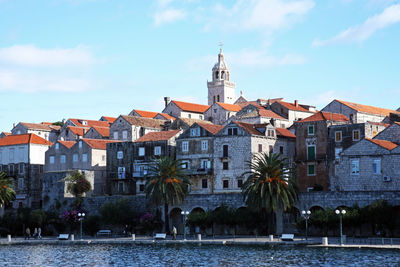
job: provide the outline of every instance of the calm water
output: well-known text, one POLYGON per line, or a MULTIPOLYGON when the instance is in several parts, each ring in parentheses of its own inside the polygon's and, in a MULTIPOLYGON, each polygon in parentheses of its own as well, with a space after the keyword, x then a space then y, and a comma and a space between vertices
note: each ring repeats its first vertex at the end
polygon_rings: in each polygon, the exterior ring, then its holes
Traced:
POLYGON ((43 245, 28 246, 24 245, 0 246, 0 266, 133 266, 336 266, 377 266, 381 267, 388 266, 400 266, 400 250, 358 249, 326 248, 284 247, 277 247, 271 248, 267 247, 229 246, 201 245, 141 245, 127 244, 125 245, 61 245, 57 246, 43 245))

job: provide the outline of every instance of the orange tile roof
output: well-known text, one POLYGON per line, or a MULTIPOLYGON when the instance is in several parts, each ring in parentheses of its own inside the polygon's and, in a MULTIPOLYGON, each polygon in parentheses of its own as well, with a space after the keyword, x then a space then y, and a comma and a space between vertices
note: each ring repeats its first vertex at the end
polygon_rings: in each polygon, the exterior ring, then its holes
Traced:
POLYGON ((286 108, 290 110, 300 111, 302 112, 306 112, 315 113, 312 111, 310 111, 304 108, 299 104, 297 106, 293 103, 286 102, 282 101, 274 101, 280 104, 286 108))
POLYGON ((159 113, 156 115, 159 115, 166 119, 167 120, 175 120, 176 118, 166 113, 159 113))
POLYGON ((254 124, 245 123, 237 121, 232 121, 235 123, 239 126, 245 130, 249 133, 255 135, 264 135, 256 129, 254 124))
POLYGON ((91 128, 87 127, 81 127, 71 126, 66 127, 73 133, 76 135, 81 136, 82 136, 91 128))
POLYGON ((97 149, 104 150, 106 149, 106 145, 109 143, 121 142, 122 141, 113 140, 95 139, 91 139, 83 138, 79 140, 81 140, 87 144, 93 149, 97 149))
POLYGON ((337 113, 325 112, 320 111, 311 116, 306 118, 299 121, 297 121, 297 123, 306 122, 325 121, 337 121, 348 122, 349 120, 345 115, 337 113))
POLYGON ((76 145, 76 141, 66 141, 58 140, 57 142, 61 144, 70 149, 75 143, 76 145))
POLYGON ((101 117, 110 123, 113 123, 116 119, 116 117, 113 117, 103 116, 101 117))
POLYGON ((388 123, 377 122, 367 121, 367 123, 374 125, 382 126, 386 127, 386 128, 390 126, 390 124, 388 123))
POLYGON ((105 137, 109 137, 109 129, 111 128, 107 127, 97 127, 95 126, 90 128, 94 129, 97 132, 102 136, 105 137))
POLYGON ((207 105, 198 104, 192 103, 179 101, 173 100, 170 102, 172 102, 177 106, 184 111, 194 112, 197 113, 203 113, 211 106, 207 105))
POLYGON ((203 128, 209 132, 215 135, 216 134, 225 127, 221 125, 217 125, 208 123, 197 122, 196 124, 203 128))
POLYGON ((215 102, 219 105, 224 109, 228 111, 232 111, 237 112, 241 110, 242 109, 240 105, 234 104, 229 104, 227 103, 215 102))
POLYGON ((77 119, 71 118, 68 120, 75 124, 75 126, 80 127, 90 127, 95 126, 104 127, 108 127, 110 126, 110 122, 106 121, 89 120, 83 119, 77 119), (83 121, 86 121, 87 123, 87 125, 85 125, 84 126, 83 121))
POLYGON ((273 118, 286 120, 286 119, 272 111, 273 110, 268 110, 264 108, 259 108, 258 111, 259 115, 263 117, 266 117, 273 118))
POLYGON ((165 141, 170 139, 180 133, 180 130, 168 130, 170 131, 151 132, 148 133, 136 140, 135 142, 139 143, 140 142, 160 141, 165 141))
POLYGON ((276 128, 277 135, 280 136, 286 137, 289 138, 296 138, 296 135, 291 132, 287 129, 283 128, 276 128))
POLYGON ((1 132, 1 134, 3 134, 5 136, 12 135, 12 133, 8 132, 1 132))
POLYGON ((19 123, 29 129, 35 130, 48 131, 56 130, 56 131, 60 130, 61 127, 59 126, 46 124, 40 123, 42 124, 35 123, 31 123, 21 122, 19 123))
POLYGON ((158 113, 156 112, 146 111, 134 109, 132 111, 136 112, 138 114, 142 117, 150 118, 154 118, 158 113))
POLYGON ((336 99, 334 100, 349 107, 359 112, 377 115, 381 115, 388 116, 390 115, 390 113, 400 114, 400 112, 399 111, 382 108, 366 105, 349 102, 341 100, 336 99))
POLYGON ((11 135, 7 136, 4 137, 0 139, 0 146, 9 146, 13 145, 30 144, 35 144, 51 146, 53 144, 52 143, 35 134, 30 133, 30 134, 11 135))
POLYGON ((153 128, 162 129, 165 122, 165 120, 162 120, 149 118, 134 116, 121 115, 122 118, 132 125, 140 126, 144 127, 153 128))
POLYGON ((375 144, 388 150, 392 150, 398 146, 398 145, 390 141, 385 140, 373 139, 365 138, 365 140, 367 140, 375 144))

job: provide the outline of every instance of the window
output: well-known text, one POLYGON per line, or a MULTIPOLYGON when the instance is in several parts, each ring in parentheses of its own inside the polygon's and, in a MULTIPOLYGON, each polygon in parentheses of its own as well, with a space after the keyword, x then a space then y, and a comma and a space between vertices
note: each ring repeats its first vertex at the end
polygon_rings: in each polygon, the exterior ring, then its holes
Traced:
POLYGON ((351 160, 351 174, 354 175, 359 175, 359 159, 355 159, 351 160))
POLYGON ((118 178, 120 179, 124 179, 125 177, 125 167, 118 167, 118 178))
POLYGON ((238 128, 228 128, 228 135, 238 135, 238 128))
POLYGON ((262 151, 262 144, 258 144, 258 152, 261 153, 262 151))
POLYGON ((280 146, 279 149, 280 152, 278 153, 283 154, 284 152, 284 147, 282 146, 280 146))
POLYGON ((223 188, 225 189, 229 188, 229 180, 223 180, 223 188))
POLYGON ((117 132, 113 132, 113 139, 116 140, 118 139, 118 132, 116 131, 117 132))
POLYGON ((87 156, 87 154, 82 154, 82 162, 87 162, 88 161, 87 156))
POLYGON ((312 176, 316 175, 315 168, 315 164, 308 164, 307 167, 307 174, 308 176, 312 176))
POLYGON ((229 163, 227 162, 223 162, 223 170, 228 170, 229 168, 229 163))
POLYGON ((118 191, 119 193, 123 193, 125 191, 124 188, 125 190, 124 186, 124 182, 118 182, 118 191))
POLYGON ((117 159, 123 159, 123 151, 118 151, 117 154, 117 159))
POLYGON ((66 155, 61 155, 60 158, 60 162, 61 164, 65 164, 66 162, 66 155))
POLYGON ((353 141, 357 141, 360 140, 360 130, 353 130, 353 141))
POLYGON ((202 140, 201 143, 201 150, 203 151, 207 151, 208 149, 208 140, 202 140))
POLYGON ((228 157, 229 154, 228 151, 229 153, 228 149, 228 145, 223 145, 223 157, 228 157))
POLYGON ((341 148, 335 148, 335 159, 340 159, 340 153, 341 153, 343 149, 341 148))
POLYGON ((79 141, 79 148, 82 148, 82 141, 79 141))
POLYGON ((123 140, 127 140, 128 138, 128 133, 125 129, 122 133, 122 136, 123 140))
POLYGON ((139 153, 138 151, 139 156, 145 156, 145 147, 139 147, 139 153))
POLYGON ((14 148, 10 148, 9 153, 9 160, 12 161, 14 160, 14 148))
POLYGON ((373 161, 373 173, 376 174, 381 174, 381 161, 380 159, 376 159, 374 160, 373 161))
POLYGON ((316 149, 315 145, 309 145, 311 146, 307 146, 307 160, 315 160, 316 156, 315 153, 316 155, 316 149))
POLYGON ((78 162, 78 154, 73 154, 73 162, 78 162))
POLYGON ((12 176, 14 173, 14 166, 15 165, 11 164, 9 166, 9 172, 12 176))
POLYGON ((18 181, 18 189, 22 190, 23 188, 24 190, 24 178, 19 178, 18 181))
POLYGON ((188 152, 189 148, 189 144, 188 141, 183 141, 182 144, 182 151, 184 152, 188 152))
POLYGON ((202 159, 201 162, 201 168, 204 169, 210 169, 211 167, 211 161, 207 159, 202 159))
POLYGON ((199 115, 199 119, 203 120, 201 119, 203 119, 203 115, 199 115))
POLYGON ((102 155, 102 161, 106 161, 106 155, 102 155))
POLYGON ((188 114, 188 118, 190 119, 191 118, 191 114, 188 114))
POLYGON ((56 143, 55 145, 55 149, 58 150, 59 148, 59 143, 56 143))
POLYGON ((308 128, 308 135, 314 135, 314 125, 309 125, 308 128))
POLYGON ((268 136, 273 137, 275 136, 275 131, 273 130, 268 130, 267 133, 268 136))
POLYGON ((182 165, 181 165, 183 169, 190 169, 190 162, 186 160, 187 161, 182 161, 182 165))
POLYGON ((154 155, 161 155, 161 146, 155 146, 154 149, 154 155))
POLYGON ((242 188, 243 184, 243 180, 242 179, 238 179, 237 182, 237 186, 238 188, 242 188))
POLYGON ((269 145, 269 154, 272 154, 273 152, 273 146, 271 145, 269 145))
POLYGON ((217 102, 220 102, 220 97, 221 96, 217 95, 217 102))
MULTIPOLYGON (((214 109, 214 113, 217 113, 217 109, 214 109)), ((215 102, 215 95, 214 97, 214 104, 215 102)))
POLYGON ((144 184, 140 184, 139 187, 139 191, 142 192, 144 191, 144 184))
POLYGON ((335 134, 335 142, 341 142, 342 140, 342 131, 336 131, 335 134))
POLYGON ((202 189, 204 189, 208 188, 208 180, 206 179, 202 179, 202 189))
POLYGON ((200 136, 200 127, 194 127, 196 128, 191 128, 191 136, 200 136))
POLYGON ((23 161, 24 159, 24 147, 19 147, 18 152, 18 156, 20 161, 23 161))
POLYGON ((54 156, 50 156, 49 159, 50 164, 54 164, 55 160, 55 157, 54 156))
POLYGON ((20 174, 24 174, 25 171, 25 167, 24 163, 20 163, 19 166, 19 172, 20 174))

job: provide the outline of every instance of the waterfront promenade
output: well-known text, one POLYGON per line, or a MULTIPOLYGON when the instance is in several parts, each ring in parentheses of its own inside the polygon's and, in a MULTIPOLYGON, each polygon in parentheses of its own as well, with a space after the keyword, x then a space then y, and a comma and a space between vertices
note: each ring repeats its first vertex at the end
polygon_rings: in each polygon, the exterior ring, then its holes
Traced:
POLYGON ((136 236, 134 241, 131 237, 120 237, 98 238, 88 236, 84 236, 82 240, 76 236, 74 241, 70 240, 59 240, 55 237, 45 237, 42 239, 32 239, 26 240, 22 237, 12 238, 10 243, 7 238, 0 238, 0 245, 38 245, 42 244, 47 245, 71 245, 94 244, 136 244, 140 245, 163 244, 167 245, 186 244, 211 245, 229 245, 272 246, 297 246, 351 248, 369 248, 392 249, 400 249, 400 238, 348 238, 346 244, 340 245, 338 237, 328 237, 328 245, 322 245, 322 237, 311 237, 307 240, 303 237, 295 237, 293 241, 281 241, 278 237, 274 237, 273 241, 270 241, 269 237, 263 236, 259 237, 249 236, 231 237, 233 236, 203 237, 200 241, 192 236, 188 237, 187 240, 183 240, 183 237, 179 236, 176 240, 172 240, 170 236, 165 240, 155 240, 150 236, 136 236))

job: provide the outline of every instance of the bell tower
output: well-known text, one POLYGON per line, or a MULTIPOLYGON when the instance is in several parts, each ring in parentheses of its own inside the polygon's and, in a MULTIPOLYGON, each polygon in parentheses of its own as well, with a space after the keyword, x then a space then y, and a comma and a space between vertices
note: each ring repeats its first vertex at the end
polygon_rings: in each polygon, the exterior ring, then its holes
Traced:
POLYGON ((224 55, 221 47, 218 56, 218 60, 212 69, 212 81, 207 81, 208 91, 208 105, 211 105, 217 102, 232 104, 235 102, 235 83, 230 81, 230 70, 227 64, 224 59, 224 55))

